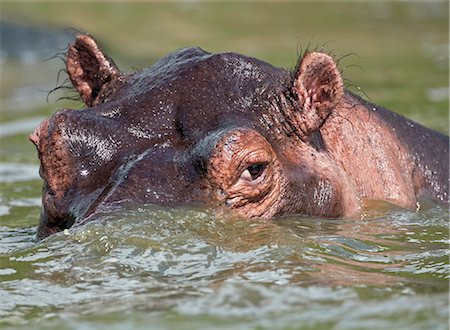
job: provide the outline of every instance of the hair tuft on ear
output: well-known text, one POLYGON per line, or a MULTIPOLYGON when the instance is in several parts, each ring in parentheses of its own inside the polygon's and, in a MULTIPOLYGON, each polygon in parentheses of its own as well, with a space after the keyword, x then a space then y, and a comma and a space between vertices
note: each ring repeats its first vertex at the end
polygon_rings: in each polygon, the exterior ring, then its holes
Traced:
POLYGON ((332 112, 338 105, 344 93, 344 86, 340 71, 338 69, 336 64, 331 56, 327 54, 318 52, 310 52, 304 54, 298 65, 294 74, 292 87, 294 96, 300 109, 291 109, 289 115, 286 119, 288 120, 298 136, 305 140, 314 132, 318 130, 332 112))
POLYGON ((344 85, 339 71, 332 57, 323 53, 313 52, 305 55, 302 59, 297 69, 296 76, 294 83, 294 89, 299 97, 300 104, 305 104, 309 99, 310 106, 318 111, 319 117, 328 116, 329 112, 338 104, 344 92, 344 85))
POLYGON ((85 34, 78 34, 74 43, 69 45, 66 64, 67 72, 73 85, 78 91, 84 103, 89 106, 94 106, 103 102, 112 84, 117 81, 121 74, 119 70, 112 60, 105 55, 92 36, 85 34))

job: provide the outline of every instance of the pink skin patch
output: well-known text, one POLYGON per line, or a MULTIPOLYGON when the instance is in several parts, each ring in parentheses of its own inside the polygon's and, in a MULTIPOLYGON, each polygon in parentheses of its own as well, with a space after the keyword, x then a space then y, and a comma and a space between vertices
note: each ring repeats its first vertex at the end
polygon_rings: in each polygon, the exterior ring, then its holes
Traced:
POLYGON ((44 119, 35 129, 34 132, 29 135, 29 139, 39 150, 39 145, 41 136, 45 135, 48 131, 48 127, 49 123, 48 119, 44 119))

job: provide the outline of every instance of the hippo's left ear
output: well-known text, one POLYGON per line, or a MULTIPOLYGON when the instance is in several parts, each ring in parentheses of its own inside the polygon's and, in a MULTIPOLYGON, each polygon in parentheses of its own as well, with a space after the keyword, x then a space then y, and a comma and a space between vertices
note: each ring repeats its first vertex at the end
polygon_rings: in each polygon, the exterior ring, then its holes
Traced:
POLYGON ((92 37, 86 34, 81 34, 76 36, 75 42, 69 46, 66 65, 68 74, 73 85, 78 91, 84 103, 88 106, 94 106, 103 102, 111 88, 122 74, 112 60, 105 55, 92 37))
POLYGON ((291 114, 289 120, 299 136, 306 139, 312 133, 320 128, 327 118, 340 102, 344 92, 344 87, 341 75, 332 57, 324 53, 312 52, 304 55, 297 67, 294 78, 293 90, 297 97, 301 110, 291 114))

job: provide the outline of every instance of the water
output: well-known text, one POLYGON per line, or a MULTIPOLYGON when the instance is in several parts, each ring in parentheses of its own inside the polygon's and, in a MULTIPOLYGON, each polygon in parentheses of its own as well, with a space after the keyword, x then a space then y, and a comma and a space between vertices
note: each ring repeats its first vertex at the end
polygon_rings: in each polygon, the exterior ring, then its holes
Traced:
MULTIPOLYGON (((305 217, 288 217, 271 221, 243 221, 211 210, 187 208, 167 209, 151 206, 133 209, 115 209, 100 215, 95 222, 57 234, 39 243, 34 242, 35 228, 0 227, 0 324, 4 327, 46 329, 93 329, 106 325, 113 329, 153 327, 167 329, 192 327, 198 329, 235 329, 244 328, 273 329, 366 329, 379 328, 402 329, 446 329, 448 325, 449 251, 447 212, 443 207, 429 205, 420 213, 410 212, 385 205, 380 205, 361 221, 312 219, 305 217)), ((22 202, 20 207, 37 208, 33 201, 28 205, 22 202)))

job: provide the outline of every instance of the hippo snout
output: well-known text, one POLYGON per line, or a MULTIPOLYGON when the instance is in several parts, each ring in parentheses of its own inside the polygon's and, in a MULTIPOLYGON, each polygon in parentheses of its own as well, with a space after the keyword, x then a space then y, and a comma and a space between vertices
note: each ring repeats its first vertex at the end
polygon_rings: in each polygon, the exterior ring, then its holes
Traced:
POLYGON ((60 111, 54 115, 49 119, 42 121, 35 130, 29 137, 29 138, 36 146, 41 163, 41 168, 40 172, 42 177, 49 188, 55 196, 60 197, 65 189, 70 185, 73 180, 71 173, 71 165, 73 162, 73 156, 70 154, 68 145, 64 139, 61 129, 66 119, 65 111, 60 111))

